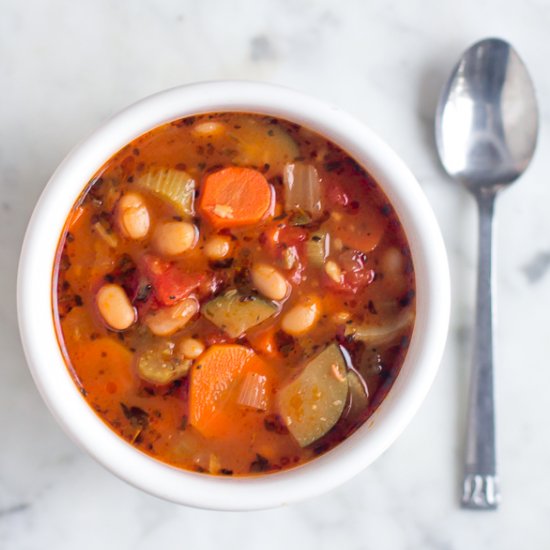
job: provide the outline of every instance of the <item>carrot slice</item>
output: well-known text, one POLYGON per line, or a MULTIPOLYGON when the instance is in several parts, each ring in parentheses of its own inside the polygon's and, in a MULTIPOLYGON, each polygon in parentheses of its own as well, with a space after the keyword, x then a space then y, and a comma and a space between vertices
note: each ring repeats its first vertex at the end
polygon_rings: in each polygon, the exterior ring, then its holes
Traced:
POLYGON ((133 353, 115 339, 108 337, 101 337, 74 349, 71 359, 79 368, 79 379, 84 389, 92 393, 99 402, 110 393, 126 394, 134 387, 134 376, 132 368, 133 353))
POLYGON ((250 348, 234 344, 218 344, 210 347, 201 357, 197 364, 192 367, 190 380, 189 399, 189 423, 207 437, 218 437, 225 436, 239 429, 240 419, 243 415, 242 409, 237 404, 241 383, 245 375, 250 372, 255 372, 269 377, 268 369, 264 362, 250 348))
POLYGON ((199 206, 200 213, 207 218, 214 227, 235 227, 251 225, 260 221, 266 214, 272 205, 272 191, 265 177, 258 171, 250 168, 236 167, 228 167, 208 175, 203 184, 199 206))

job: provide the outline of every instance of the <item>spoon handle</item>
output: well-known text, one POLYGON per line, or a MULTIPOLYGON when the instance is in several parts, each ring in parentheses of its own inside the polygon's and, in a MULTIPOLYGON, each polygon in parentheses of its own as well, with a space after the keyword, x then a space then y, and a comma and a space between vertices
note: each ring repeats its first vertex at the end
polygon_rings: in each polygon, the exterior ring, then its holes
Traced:
POLYGON ((497 509, 500 498, 499 485, 496 469, 493 369, 493 318, 492 295, 492 241, 495 194, 482 192, 476 195, 479 213, 479 247, 475 335, 470 386, 470 395, 467 427, 466 452, 463 485, 462 507, 472 509, 497 509))

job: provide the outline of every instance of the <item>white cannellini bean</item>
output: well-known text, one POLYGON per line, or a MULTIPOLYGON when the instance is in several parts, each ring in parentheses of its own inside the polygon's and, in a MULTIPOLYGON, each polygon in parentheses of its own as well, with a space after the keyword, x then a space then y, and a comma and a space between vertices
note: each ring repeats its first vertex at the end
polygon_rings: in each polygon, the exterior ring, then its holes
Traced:
POLYGON ((319 319, 321 310, 318 298, 310 296, 303 300, 292 308, 283 316, 281 324, 282 330, 291 335, 296 336, 304 334, 313 328, 319 319))
POLYGON ((144 198, 140 195, 136 193, 127 193, 121 197, 117 205, 116 216, 118 226, 123 235, 134 240, 140 240, 146 237, 150 228, 150 216, 144 198))
POLYGON ((199 310, 199 304, 195 298, 190 297, 185 299, 178 303, 172 306, 160 309, 149 314, 144 321, 153 334, 157 336, 169 336, 182 329, 199 310))
POLYGON ((281 300, 285 298, 288 292, 289 286, 285 278, 279 271, 269 264, 261 263, 253 265, 250 272, 253 285, 259 292, 269 299, 274 300, 281 300))
POLYGON ((96 303, 100 314, 106 324, 112 329, 121 331, 129 328, 136 321, 136 312, 123 288, 116 284, 106 284, 99 289, 96 298, 96 303))
POLYGON ((183 221, 172 221, 161 224, 155 229, 153 237, 153 244, 156 250, 161 254, 167 256, 173 256, 181 254, 194 246, 197 240, 198 232, 196 228, 193 224, 183 221))
POLYGON ((230 254, 232 247, 232 242, 230 237, 223 235, 214 235, 207 240, 204 245, 204 252, 207 257, 211 260, 220 260, 226 258, 230 254))
POLYGON ((184 338, 180 343, 178 349, 181 355, 189 359, 195 359, 203 353, 205 349, 205 345, 201 340, 193 338, 184 338))

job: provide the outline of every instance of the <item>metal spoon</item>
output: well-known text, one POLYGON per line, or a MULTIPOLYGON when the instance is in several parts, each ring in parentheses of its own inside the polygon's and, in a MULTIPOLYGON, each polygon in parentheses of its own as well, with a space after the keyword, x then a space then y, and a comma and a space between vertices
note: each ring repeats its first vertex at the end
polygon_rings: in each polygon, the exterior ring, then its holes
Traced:
POLYGON ((500 500, 499 483, 496 468, 493 380, 493 331, 492 282, 492 226, 495 199, 498 192, 512 183, 524 172, 531 160, 536 146, 538 127, 538 111, 533 84, 525 66, 511 45, 500 39, 491 38, 476 43, 463 54, 441 94, 436 115, 436 142, 442 163, 449 175, 464 184, 477 200, 479 215, 479 255, 477 289, 476 327, 473 351, 462 502, 462 507, 474 509, 496 509, 500 500))

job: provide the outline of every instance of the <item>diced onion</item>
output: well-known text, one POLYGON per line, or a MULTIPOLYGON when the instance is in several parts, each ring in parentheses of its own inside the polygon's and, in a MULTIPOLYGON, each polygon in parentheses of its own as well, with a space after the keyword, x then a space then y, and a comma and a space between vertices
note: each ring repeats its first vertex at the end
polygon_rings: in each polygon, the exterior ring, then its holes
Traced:
POLYGON ((323 209, 321 194, 321 182, 317 171, 315 167, 311 165, 302 163, 294 163, 285 165, 283 175, 285 198, 285 211, 304 211, 311 215, 314 219, 321 216, 323 209))
POLYGON ((118 245, 118 240, 116 235, 112 232, 108 232, 101 222, 96 222, 92 227, 97 233, 106 243, 110 247, 115 249, 118 245))
POLYGON ((413 311, 407 310, 396 317, 394 321, 383 325, 346 325, 345 335, 350 336, 355 340, 361 341, 371 345, 378 345, 389 344, 398 337, 402 330, 406 328, 413 323, 415 317, 413 311))
POLYGON ((263 375, 253 372, 248 372, 241 386, 239 396, 237 401, 240 405, 258 410, 267 410, 267 377, 263 375))
POLYGON ((285 249, 282 254, 283 263, 283 267, 287 270, 292 269, 295 265, 298 259, 298 255, 296 247, 292 246, 285 249))
POLYGON ((369 394, 367 385, 363 377, 353 370, 349 370, 347 374, 349 389, 349 407, 345 416, 350 420, 357 420, 366 411, 368 404, 369 394))

